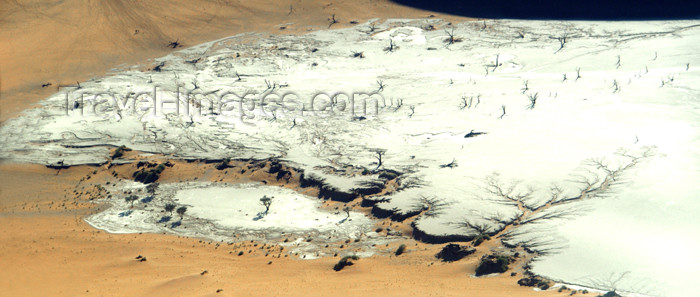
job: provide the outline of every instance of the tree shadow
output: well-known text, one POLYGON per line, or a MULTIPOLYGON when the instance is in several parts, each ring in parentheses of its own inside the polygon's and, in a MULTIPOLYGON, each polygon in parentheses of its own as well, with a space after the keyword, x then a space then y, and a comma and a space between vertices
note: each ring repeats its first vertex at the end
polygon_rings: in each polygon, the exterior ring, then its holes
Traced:
POLYGON ((129 211, 125 211, 118 214, 119 217, 126 217, 130 215, 133 211, 131 210, 127 210, 129 211))
POLYGON ((181 226, 182 222, 181 220, 179 221, 173 222, 170 227, 171 228, 175 228, 181 226))
POLYGON ((700 2, 680 1, 631 0, 599 0, 577 1, 545 0, 524 1, 508 0, 491 0, 487 1, 481 0, 433 0, 429 1, 413 0, 392 0, 393 2, 403 5, 430 11, 475 18, 541 19, 554 20, 656 20, 679 19, 700 19, 700 2))
POLYGON ((162 223, 169 222, 171 220, 171 216, 165 216, 161 217, 159 221, 156 223, 162 223))

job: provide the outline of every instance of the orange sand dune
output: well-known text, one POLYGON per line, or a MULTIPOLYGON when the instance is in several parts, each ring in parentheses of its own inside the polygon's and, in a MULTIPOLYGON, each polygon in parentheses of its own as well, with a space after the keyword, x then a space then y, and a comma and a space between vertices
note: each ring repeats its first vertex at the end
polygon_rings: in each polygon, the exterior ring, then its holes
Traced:
MULTIPOLYGON (((54 92, 61 86, 70 85, 103 74, 118 65, 141 63, 150 58, 162 56, 175 49, 168 47, 169 42, 178 41, 185 47, 245 32, 268 32, 276 34, 298 33, 327 28, 333 14, 339 22, 332 26, 347 26, 351 20, 363 21, 373 18, 426 18, 432 13, 398 5, 386 0, 366 0, 310 1, 288 0, 237 1, 207 0, 198 1, 184 0, 157 0, 147 1, 125 0, 94 1, 74 0, 56 1, 42 0, 0 0, 0 123, 54 92), (52 85, 43 88, 48 82, 52 85)), ((434 14, 443 19, 463 19, 440 14, 434 14)))

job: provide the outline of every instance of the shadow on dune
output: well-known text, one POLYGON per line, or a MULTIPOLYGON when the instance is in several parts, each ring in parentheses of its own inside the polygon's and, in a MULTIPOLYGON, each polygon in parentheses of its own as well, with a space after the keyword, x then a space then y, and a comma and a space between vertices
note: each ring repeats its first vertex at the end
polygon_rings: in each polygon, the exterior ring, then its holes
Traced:
POLYGON ((647 0, 604 1, 600 0, 593 1, 581 0, 531 0, 527 1, 505 0, 464 0, 460 1, 452 0, 432 0, 428 1, 416 0, 391 0, 396 3, 430 11, 475 18, 539 19, 556 20, 660 20, 683 19, 700 19, 700 1, 669 1, 647 0))

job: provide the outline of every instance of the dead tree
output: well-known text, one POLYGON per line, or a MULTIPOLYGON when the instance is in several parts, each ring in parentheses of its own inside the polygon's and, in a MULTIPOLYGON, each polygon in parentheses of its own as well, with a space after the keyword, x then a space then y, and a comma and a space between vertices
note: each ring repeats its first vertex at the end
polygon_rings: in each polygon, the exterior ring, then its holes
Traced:
POLYGON ((447 31, 445 28, 445 32, 448 36, 444 41, 447 45, 447 46, 451 45, 455 43, 461 42, 464 40, 460 37, 456 37, 454 34, 454 28, 451 28, 451 31, 447 31))
POLYGON ((375 157, 377 160, 377 167, 373 170, 376 172, 383 164, 383 157, 386 152, 386 150, 384 149, 374 149, 375 157))
POLYGON ((395 45, 392 39, 390 39, 390 41, 389 46, 385 47, 384 50, 386 52, 393 52, 398 49, 399 49, 399 47, 395 45))
POLYGON ((455 159, 453 157, 453 159, 450 163, 444 164, 439 165, 440 168, 454 168, 458 166, 458 165, 455 159))
POLYGON ((165 65, 165 61, 162 62, 155 66, 152 70, 157 72, 161 72, 162 71, 162 67, 166 66, 165 65))
POLYGON ((367 33, 371 33, 375 32, 375 31, 377 28, 375 24, 373 23, 369 25, 369 32, 367 33))
MULTIPOLYGON (((403 98, 399 98, 396 100, 396 104, 397 102, 395 109, 394 107, 394 112, 398 111, 398 109, 400 109, 403 105, 403 98)), ((392 106, 393 104, 393 98, 392 100, 392 106)))
POLYGON ((564 32, 561 36, 554 38, 559 41, 560 45, 559 49, 554 53, 556 53, 562 50, 564 47, 568 38, 568 33, 566 32, 564 32))
POLYGON ((174 49, 178 47, 181 47, 181 43, 179 43, 179 39, 176 39, 178 40, 169 43, 168 46, 169 47, 174 49))
POLYGON ((468 103, 467 100, 466 96, 463 96, 461 97, 462 103, 459 108, 460 110, 464 110, 466 108, 471 105, 472 100, 471 96, 468 103))
POLYGON ((536 102, 538 98, 538 93, 533 93, 535 94, 528 94, 527 96, 530 102, 530 103, 527 108, 531 110, 535 108, 536 102))
POLYGON ((522 87, 521 90, 522 94, 525 94, 529 89, 528 84, 528 80, 525 80, 524 83, 523 89, 522 87))
POLYGON ((265 195, 259 199, 260 203, 265 207, 265 214, 268 214, 269 210, 274 198, 274 196, 271 196, 269 197, 265 195))
POLYGON ((329 23, 330 21, 328 28, 329 28, 334 24, 338 23, 339 21, 335 18, 335 14, 333 14, 331 18, 328 18, 329 23))
POLYGON ((504 105, 501 106, 502 111, 502 115, 498 118, 500 119, 504 118, 502 117, 505 116, 506 112, 506 106, 504 105))
POLYGON ((411 117, 414 115, 415 111, 415 107, 416 106, 413 105, 409 106, 409 107, 411 111, 409 115, 409 118, 413 118, 411 117))
POLYGON ((386 86, 383 81, 384 80, 377 80, 376 83, 377 81, 378 88, 376 92, 381 92, 383 91, 385 86, 386 86))
POLYGON ((277 82, 272 81, 268 81, 266 78, 264 81, 267 87, 268 88, 264 91, 273 91, 278 86, 277 82))
POLYGON ((476 132, 473 130, 472 129, 469 133, 465 134, 464 138, 470 138, 485 134, 487 134, 487 132, 476 132))
POLYGON ((499 62, 499 58, 500 54, 497 54, 495 60, 493 64, 487 65, 486 64, 487 70, 487 75, 488 73, 488 67, 492 67, 494 68, 490 71, 493 72, 499 67, 503 64, 499 62))
POLYGON ((617 80, 613 80, 613 93, 618 93, 620 90, 619 84, 618 84, 617 80))
POLYGON ((577 67, 576 71, 576 75, 575 82, 579 80, 578 79, 582 78, 581 77, 580 72, 580 67, 577 67))
POLYGON ((616 69, 618 69, 621 65, 621 59, 620 55, 617 55, 616 69))

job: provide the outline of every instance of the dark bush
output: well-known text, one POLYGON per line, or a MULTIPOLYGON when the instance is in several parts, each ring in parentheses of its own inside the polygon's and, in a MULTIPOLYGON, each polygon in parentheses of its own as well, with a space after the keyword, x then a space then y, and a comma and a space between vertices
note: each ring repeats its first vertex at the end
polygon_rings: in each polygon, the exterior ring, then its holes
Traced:
POLYGON ((233 167, 231 166, 230 165, 230 158, 225 158, 218 164, 214 167, 218 170, 222 170, 233 167))
POLYGON ((127 146, 123 145, 119 147, 112 153, 111 159, 115 159, 120 157, 124 155, 122 154, 127 151, 131 151, 131 149, 126 147, 127 146))
POLYGON ((450 262, 457 261, 465 257, 474 253, 476 249, 466 246, 462 246, 458 244, 447 244, 440 252, 436 254, 436 258, 440 259, 445 262, 450 262))
POLYGON ((404 253, 406 249, 406 245, 405 244, 401 244, 397 249, 395 252, 395 255, 398 256, 404 253))
POLYGON ((279 181, 281 179, 286 177, 287 176, 291 176, 291 172, 286 170, 279 170, 277 173, 276 180, 279 181))
POLYGON ((381 172, 378 177, 381 179, 392 180, 398 177, 400 174, 399 172, 392 170, 385 170, 381 172))
POLYGON ((478 246, 486 240, 490 240, 491 239, 489 235, 485 234, 481 234, 474 238, 473 242, 473 246, 478 246))
POLYGON ((541 289, 542 290, 546 290, 551 286, 551 282, 539 276, 531 275, 533 276, 526 277, 519 280, 518 283, 521 286, 536 287, 541 289))
POLYGON ((155 167, 157 168, 149 169, 143 168, 133 173, 134 180, 146 184, 152 183, 159 179, 161 173, 165 170, 166 166, 164 164, 160 164, 155 167))
POLYGON ((508 267, 512 259, 510 256, 504 255, 494 254, 489 255, 485 255, 481 260, 480 264, 476 270, 476 276, 478 276, 495 273, 502 273, 508 270, 508 267))
POLYGON ((357 260, 360 258, 355 255, 351 256, 346 256, 342 258, 339 262, 335 264, 333 268, 335 271, 339 271, 343 269, 345 267, 354 265, 354 263, 350 260, 357 260))
POLYGON ((268 172, 268 173, 272 174, 277 173, 281 170, 282 166, 281 164, 276 162, 272 162, 270 165, 268 172))

